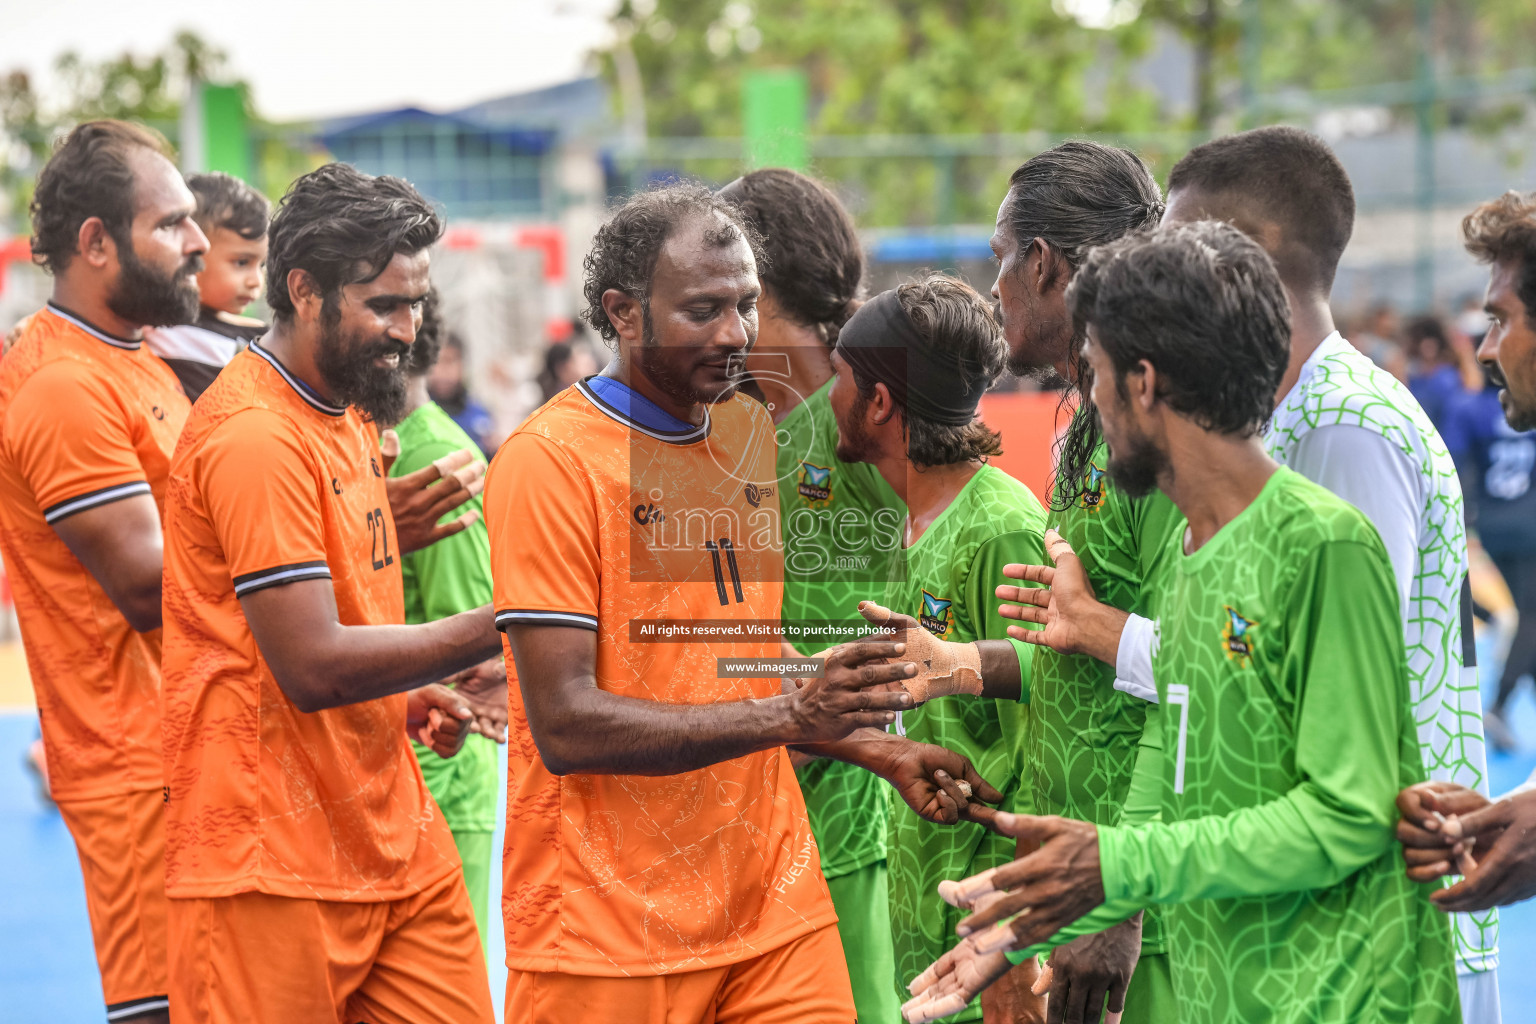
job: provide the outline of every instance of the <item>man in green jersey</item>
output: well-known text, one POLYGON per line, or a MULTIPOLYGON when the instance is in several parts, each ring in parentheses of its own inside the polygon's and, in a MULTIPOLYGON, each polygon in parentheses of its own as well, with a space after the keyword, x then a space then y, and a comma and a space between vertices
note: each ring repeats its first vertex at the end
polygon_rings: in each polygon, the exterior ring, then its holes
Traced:
MULTIPOLYGON (((998 301, 1011 371, 1075 391, 1080 377, 1080 334, 1066 308, 1066 289, 1091 248, 1156 225, 1163 212, 1162 196, 1144 163, 1131 152, 1086 141, 1071 141, 1031 158, 1014 172, 989 242, 999 266, 992 294, 998 301)), ((1155 807, 1126 808, 1145 721, 1158 709, 1115 688, 1115 670, 1092 658, 1042 648, 1034 654, 1023 764, 1036 811, 1108 826, 1155 813, 1155 807)), ((1047 523, 1077 549, 1096 592, 1109 604, 1130 610, 1143 610, 1142 589, 1175 511, 1160 492, 1132 499, 1106 475, 1107 457, 1090 401, 1083 395, 1061 445, 1047 523)), ((1096 936, 1087 936, 1052 952, 1051 1010, 1070 1024, 1099 1020, 1099 1008, 1126 1009, 1133 1020, 1174 1021, 1162 929, 1155 910, 1096 936)))
MULTIPOLYGON (((445 681, 470 700, 486 729, 468 737, 457 755, 446 760, 413 739, 414 750, 428 788, 452 833, 463 864, 464 876, 484 949, 488 952, 488 902, 499 789, 497 742, 506 739, 506 671, 500 655, 445 681)), ((406 623, 425 623, 492 603, 488 532, 482 520, 482 498, 475 494, 468 506, 474 517, 465 529, 428 547, 401 555, 406 623)), ((387 471, 390 478, 409 474, 475 445, 468 435, 427 395, 426 378, 442 346, 443 334, 435 290, 424 305, 422 322, 408 356, 407 415, 394 428, 400 450, 387 471)))
MULTIPOLYGON (((884 588, 880 603, 945 643, 933 650, 975 649, 973 641, 991 640, 1012 668, 1008 700, 985 699, 979 657, 972 663, 973 693, 939 696, 898 715, 895 730, 902 736, 964 754, 1001 793, 1007 809, 1026 811, 1032 806, 1020 768, 1027 710, 1018 698, 1026 693, 1031 648, 1007 640, 1007 621, 998 615, 992 592, 1003 565, 1043 552, 1044 509, 1027 487, 985 461, 1001 452, 999 435, 974 418, 980 397, 1002 371, 1007 355, 989 306, 975 291, 957 279, 937 274, 871 298, 844 326, 832 358, 837 373, 828 399, 836 418, 836 457, 844 464, 869 464, 907 507, 899 559, 884 588)), ((891 921, 897 968, 893 991, 945 949, 960 914, 936 895, 939 881, 1003 864, 1013 858, 1013 839, 968 825, 936 826, 901 805, 891 813, 889 838, 891 921)), ((1025 969, 950 1019, 1005 1024, 1038 1019, 1041 1000, 1030 991, 1034 971, 1025 969)), ((873 622, 889 622, 886 609, 865 607, 873 622)))
MULTIPOLYGON (((1474 651, 1461 624, 1470 617, 1461 491, 1453 462, 1434 426, 1400 382, 1365 358, 1335 330, 1328 302, 1336 267, 1351 234, 1355 207, 1352 187, 1342 164, 1322 140, 1289 126, 1271 126, 1212 140, 1189 151, 1170 172, 1165 225, 1204 220, 1231 222, 1261 244, 1275 264, 1290 305, 1290 360, 1264 440, 1270 456, 1358 508, 1374 526, 1394 565, 1409 661, 1410 685, 1425 770, 1432 779, 1487 789, 1474 651)), ((1116 665, 1119 685, 1156 703, 1158 694, 1151 678, 1152 620, 1129 608, 1111 625, 1104 615, 1087 622, 1063 606, 1063 619, 1084 625, 1081 642, 1067 647, 1116 665)), ((1497 914, 1453 917, 1463 1018, 1467 1024, 1499 1024, 1497 914)), ((1057 588, 1058 605, 1070 592, 1057 588)))
MULTIPOLYGON (((864 267, 863 252, 851 218, 826 186, 793 171, 775 168, 753 171, 720 190, 763 235, 768 265, 759 272, 758 339, 748 363, 756 389, 778 428, 776 487, 785 552, 783 615, 786 637, 800 655, 812 655, 847 639, 866 628, 853 609, 889 577, 888 557, 898 548, 903 510, 899 499, 871 465, 844 463, 836 458, 836 426, 828 400, 832 376, 830 353, 840 328, 855 309, 864 267)), ((887 895, 886 827, 890 793, 880 777, 851 764, 793 753, 797 773, 835 909, 860 1021, 887 1022, 897 1019, 899 1003, 891 984, 894 968, 887 895)))
MULTIPOLYGON (((1111 458, 1107 471, 1132 495, 1161 487, 1185 519, 1171 534, 1152 609, 1158 618, 1154 673, 1163 707, 1162 821, 1128 827, 1095 826, 1066 819, 1000 816, 999 828, 1043 844, 1039 852, 953 888, 955 902, 983 907, 960 924, 967 941, 926 974, 907 1019, 930 1021, 975 990, 977 958, 999 949, 1034 947, 1118 920, 1150 904, 1167 904, 1168 944, 1180 1020, 1198 1022, 1452 1022, 1460 1019, 1449 925, 1429 900, 1429 887, 1406 879, 1391 831, 1398 788, 1423 780, 1393 568, 1379 536, 1358 510, 1270 459, 1259 437, 1289 360, 1289 307, 1274 264, 1258 245, 1230 225, 1199 221, 1111 244, 1092 254, 1068 293, 1074 316, 1087 327, 1084 353, 1111 458)), ((1064 624, 1049 592, 1018 594, 1042 629, 1027 638, 1050 644, 1064 624)), ((1052 559, 1080 582, 1070 546, 1048 534, 1052 559)), ((1051 587, 1056 572, 1040 566, 1025 578, 1051 587)))

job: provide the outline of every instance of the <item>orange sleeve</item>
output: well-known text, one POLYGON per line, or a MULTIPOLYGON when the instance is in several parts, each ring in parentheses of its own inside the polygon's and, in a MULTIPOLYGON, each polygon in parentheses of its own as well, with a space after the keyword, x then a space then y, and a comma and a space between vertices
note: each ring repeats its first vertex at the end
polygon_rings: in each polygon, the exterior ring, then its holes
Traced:
POLYGON ((555 444, 534 434, 517 434, 506 442, 493 461, 486 489, 484 507, 490 537, 496 623, 502 631, 512 624, 570 626, 596 630, 600 587, 600 544, 595 497, 590 481, 555 444))
POLYGON ((208 437, 198 455, 197 479, 210 520, 224 552, 238 597, 264 588, 309 579, 330 578, 323 533, 321 478, 313 458, 290 422, 278 414, 252 408, 229 418, 208 437))
POLYGON ((15 394, 5 412, 12 455, 49 525, 74 514, 133 496, 153 493, 133 443, 126 412, 108 384, 69 360, 60 360, 39 368, 15 394))

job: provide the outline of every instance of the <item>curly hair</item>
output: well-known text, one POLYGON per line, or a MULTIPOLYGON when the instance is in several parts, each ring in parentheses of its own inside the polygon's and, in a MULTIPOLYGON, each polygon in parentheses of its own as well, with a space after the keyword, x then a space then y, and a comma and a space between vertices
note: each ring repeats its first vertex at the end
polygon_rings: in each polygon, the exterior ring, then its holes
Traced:
POLYGON ((371 281, 384 271, 396 253, 412 254, 431 247, 441 237, 445 225, 429 203, 408 183, 392 176, 370 176, 342 163, 330 163, 297 179, 284 197, 269 227, 268 303, 279 323, 291 321, 295 308, 287 286, 288 273, 297 268, 310 274, 328 299, 345 285, 371 281))
POLYGON ((1092 325, 1095 340, 1110 358, 1120 395, 1129 395, 1123 378, 1145 359, 1157 372, 1159 399, 1206 431, 1243 437, 1259 434, 1273 414, 1274 396, 1290 359, 1290 306, 1276 266, 1264 249, 1240 230, 1224 222, 1202 221, 1132 235, 1094 250, 1069 285, 1065 299, 1079 329, 1092 325))
POLYGON ((818 330, 828 348, 835 347, 838 331, 856 309, 865 266, 864 254, 854 223, 836 196, 821 182, 788 169, 770 168, 750 172, 721 189, 719 194, 739 206, 744 216, 762 234, 770 266, 758 270, 763 285, 790 320, 804 327, 818 330))
MULTIPOLYGON (((989 386, 1005 370, 1008 354, 1007 344, 1002 337, 991 304, 965 282, 945 274, 935 273, 897 287, 897 300, 920 335, 936 349, 953 354, 957 360, 978 366, 989 386)), ((1001 435, 979 419, 964 425, 937 424, 902 408, 901 413, 905 429, 908 459, 919 467, 948 465, 1002 455, 1001 435)), ((868 401, 874 392, 875 380, 854 369, 853 378, 861 402, 868 401)))
POLYGON ((1468 252, 1482 263, 1518 263, 1519 275, 1516 294, 1524 306, 1528 323, 1536 326, 1536 192, 1523 194, 1512 189, 1496 199, 1481 204, 1463 219, 1462 226, 1465 246, 1468 252))
POLYGON ((725 222, 705 232, 705 244, 722 248, 744 239, 751 249, 760 275, 768 264, 761 235, 736 206, 700 184, 678 182, 641 192, 629 199, 597 233, 583 263, 585 308, 580 315, 610 345, 618 340, 618 331, 603 309, 602 294, 613 288, 639 301, 648 321, 650 294, 656 263, 667 240, 682 226, 698 218, 717 217, 725 222))
POLYGON ((147 127, 118 120, 99 120, 78 124, 62 141, 40 173, 29 209, 33 228, 31 240, 32 260, 51 275, 65 271, 76 253, 80 228, 87 219, 98 217, 119 247, 131 246, 131 229, 135 204, 134 191, 135 181, 129 155, 136 149, 146 149, 169 158, 171 150, 162 136, 147 127))

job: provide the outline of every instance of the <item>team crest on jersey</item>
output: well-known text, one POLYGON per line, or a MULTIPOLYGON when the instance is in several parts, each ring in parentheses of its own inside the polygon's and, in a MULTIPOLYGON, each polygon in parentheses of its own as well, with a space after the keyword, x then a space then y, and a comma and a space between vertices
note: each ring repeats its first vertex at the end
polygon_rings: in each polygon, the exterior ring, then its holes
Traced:
POLYGON ((798 483, 798 492, 801 497, 812 503, 824 503, 832 501, 832 493, 830 480, 832 467, 822 467, 802 460, 800 464, 800 471, 798 483))
POLYGON ((1224 606, 1227 619, 1222 632, 1226 656, 1241 668, 1248 668, 1253 653, 1251 633, 1257 627, 1258 623, 1239 614, 1231 606, 1224 606))
POLYGON ((1079 499, 1079 506, 1090 512, 1096 512, 1102 504, 1104 492, 1105 471, 1091 463, 1084 477, 1085 489, 1079 499))
POLYGON ((922 607, 919 619, 920 624, 931 633, 940 638, 945 637, 953 621, 951 600, 940 599, 923 589, 922 594, 922 607))

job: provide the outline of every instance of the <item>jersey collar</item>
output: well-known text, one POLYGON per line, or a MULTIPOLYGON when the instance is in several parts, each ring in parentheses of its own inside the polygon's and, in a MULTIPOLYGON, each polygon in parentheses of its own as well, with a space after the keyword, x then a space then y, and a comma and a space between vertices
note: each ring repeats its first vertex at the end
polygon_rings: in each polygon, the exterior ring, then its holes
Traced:
POLYGON ((1352 346, 1344 339, 1339 331, 1336 330, 1322 340, 1304 363, 1294 384, 1276 406, 1277 411, 1285 407, 1308 383, 1323 359, 1337 350, 1339 346, 1352 350, 1352 346))
POLYGON ((336 406, 325 401, 311 388, 289 372, 278 359, 256 342, 251 342, 248 350, 271 365, 278 373, 306 403, 323 414, 338 417, 345 415, 347 406, 336 406))
POLYGON ((702 425, 696 426, 677 419, 617 379, 595 375, 578 382, 575 386, 599 411, 635 431, 658 440, 675 444, 690 444, 708 436, 711 426, 709 412, 706 406, 702 425))
POLYGON ((66 310, 49 299, 45 305, 49 312, 71 324, 98 340, 117 348, 128 350, 139 350, 142 341, 122 338, 111 334, 95 326, 81 317, 66 310))

